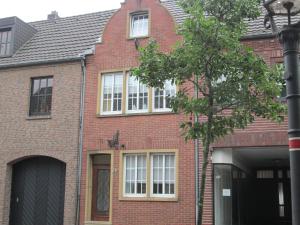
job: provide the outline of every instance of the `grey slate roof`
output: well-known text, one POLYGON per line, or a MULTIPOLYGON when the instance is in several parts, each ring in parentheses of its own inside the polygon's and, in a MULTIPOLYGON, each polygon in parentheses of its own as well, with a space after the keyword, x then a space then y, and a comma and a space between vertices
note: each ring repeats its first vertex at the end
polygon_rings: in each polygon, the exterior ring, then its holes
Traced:
POLYGON ((44 63, 59 61, 66 61, 79 58, 79 55, 92 48, 100 37, 105 25, 109 19, 116 10, 111 10, 109 11, 99 12, 76 16, 56 19, 55 21, 50 21, 48 20, 28 23, 39 31, 15 53, 12 57, 0 58, 0 68, 33 64, 44 63))
MULTIPOLYGON (((0 68, 52 62, 61 61, 66 61, 79 58, 79 54, 83 53, 87 50, 92 49, 97 41, 101 36, 105 25, 116 10, 111 10, 109 11, 98 12, 88 14, 57 19, 55 22, 47 20, 29 23, 32 26, 38 31, 33 38, 23 45, 12 57, 4 58, 0 58, 0 68)), ((245 37, 270 36, 271 34, 271 30, 266 30, 263 24, 265 12, 259 18, 253 21, 247 21, 248 25, 248 31, 245 37)), ((167 0, 161 2, 168 10, 179 25, 187 16, 179 6, 177 5, 176 0, 167 0)), ((282 18, 279 23, 285 22, 282 18)))

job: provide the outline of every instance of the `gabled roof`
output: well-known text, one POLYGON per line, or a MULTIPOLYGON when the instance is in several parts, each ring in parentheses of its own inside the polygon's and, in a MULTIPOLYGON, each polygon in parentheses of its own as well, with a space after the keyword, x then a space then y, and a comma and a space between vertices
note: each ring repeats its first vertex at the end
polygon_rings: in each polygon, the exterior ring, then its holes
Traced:
MULTIPOLYGON (((37 33, 16 52, 13 56, 5 58, 0 58, 0 68, 28 65, 75 60, 79 60, 79 55, 93 48, 95 44, 101 37, 105 25, 116 10, 105 11, 82 15, 63 18, 59 18, 55 20, 48 20, 29 23, 32 26, 37 30, 37 33)), ((247 21, 248 25, 248 31, 245 37, 258 37, 271 36, 271 30, 266 30, 263 24, 265 12, 258 19, 251 21, 247 21)), ((180 24, 187 16, 179 6, 177 5, 176 0, 167 0, 161 2, 163 4, 175 19, 176 23, 180 24)), ((285 18, 283 18, 279 23, 283 23, 285 18)))
POLYGON ((48 20, 28 23, 37 30, 37 33, 19 49, 17 51, 13 56, 5 58, 0 58, 0 68, 36 64, 64 61, 79 59, 79 55, 90 49, 92 49, 97 41, 101 36, 103 30, 106 23, 116 10, 99 12, 76 16, 61 18, 54 20, 48 20))

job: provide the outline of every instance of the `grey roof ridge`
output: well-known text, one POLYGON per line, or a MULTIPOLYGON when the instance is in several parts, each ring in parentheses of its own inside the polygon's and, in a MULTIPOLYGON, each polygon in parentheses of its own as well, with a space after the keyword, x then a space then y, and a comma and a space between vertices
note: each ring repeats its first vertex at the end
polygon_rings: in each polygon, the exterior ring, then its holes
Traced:
MULTIPOLYGON (((74 18, 82 16, 92 15, 95 14, 104 13, 108 12, 107 13, 119 10, 119 8, 115 9, 113 9, 100 11, 85 13, 80 14, 76 15, 68 16, 64 17, 60 17, 54 20, 54 23, 56 21, 57 21, 61 20, 74 18)), ((46 22, 53 22, 53 21, 50 21, 46 19, 42 20, 28 22, 28 25, 29 23, 32 27, 32 24, 46 22)), ((33 28, 35 28, 34 25, 33 28)))

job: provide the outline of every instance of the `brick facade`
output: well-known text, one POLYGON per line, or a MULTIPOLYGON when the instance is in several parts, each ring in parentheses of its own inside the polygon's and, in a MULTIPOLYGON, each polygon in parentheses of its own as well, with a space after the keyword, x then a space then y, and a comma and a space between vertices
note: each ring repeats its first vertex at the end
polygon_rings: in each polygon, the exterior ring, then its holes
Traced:
POLYGON ((0 70, 0 150, 1 154, 0 161, 0 225, 8 225, 10 202, 11 184, 12 164, 28 157, 37 156, 48 156, 60 160, 66 164, 66 187, 64 213, 64 225, 75 225, 77 160, 78 150, 79 126, 80 93, 81 77, 81 64, 79 63, 70 63, 39 66, 24 67, 4 70, 0 70), (33 119, 28 117, 31 80, 32 77, 48 76, 53 74, 53 83, 52 106, 51 119, 33 119))
MULTIPOLYGON (((112 224, 123 225, 162 225, 171 225, 194 224, 195 219, 194 178, 194 168, 193 164, 194 160, 194 152, 192 142, 186 143, 180 135, 179 124, 183 117, 179 115, 168 113, 157 114, 151 113, 136 116, 132 115, 128 115, 105 117, 97 116, 97 105, 98 85, 99 74, 104 71, 122 71, 138 65, 138 53, 135 47, 135 41, 132 39, 128 39, 128 18, 130 12, 148 9, 151 20, 151 27, 150 36, 154 38, 158 43, 163 51, 168 51, 180 38, 176 35, 174 20, 166 9, 162 6, 158 0, 145 0, 141 1, 131 0, 127 0, 122 5, 120 10, 116 12, 106 26, 103 35, 102 42, 96 46, 96 55, 88 58, 87 65, 87 77, 85 107, 84 144, 84 152, 83 154, 86 158, 88 152, 100 152, 108 149, 107 140, 111 139, 116 130, 120 130, 120 143, 126 145, 126 150, 161 149, 179 149, 179 178, 178 183, 179 187, 178 200, 166 202, 160 201, 141 201, 119 200, 119 185, 122 185, 119 180, 120 174, 123 172, 119 170, 120 156, 118 150, 110 150, 115 152, 114 156, 112 204, 112 224)), ((81 225, 88 219, 85 215, 85 210, 88 206, 85 203, 87 164, 87 159, 83 158, 83 164, 81 214, 81 225)), ((149 41, 149 38, 138 39, 142 46, 149 41)))

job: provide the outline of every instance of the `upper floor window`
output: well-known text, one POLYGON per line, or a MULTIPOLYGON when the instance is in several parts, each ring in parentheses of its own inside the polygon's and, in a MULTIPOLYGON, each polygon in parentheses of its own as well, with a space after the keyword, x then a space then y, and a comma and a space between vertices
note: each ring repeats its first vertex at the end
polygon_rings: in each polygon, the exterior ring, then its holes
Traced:
POLYGON ((5 56, 10 54, 11 42, 11 29, 3 29, 5 30, 0 30, 0 56, 5 56))
POLYGON ((30 106, 30 110, 29 114, 30 116, 43 115, 50 115, 51 113, 52 97, 53 77, 51 76, 49 77, 32 78, 31 83, 31 89, 30 106))
POLYGON ((171 104, 171 98, 175 96, 176 94, 176 85, 171 83, 171 81, 166 81, 163 89, 157 88, 154 89, 154 103, 153 110, 156 111, 171 111, 171 107, 170 102, 171 104))
POLYGON ((128 74, 127 77, 127 111, 130 112, 147 112, 148 108, 148 89, 146 85, 142 83, 136 78, 128 74))
POLYGON ((141 37, 148 36, 149 28, 149 17, 147 12, 141 12, 143 13, 133 14, 131 15, 130 30, 130 37, 132 38, 137 37, 141 37))
POLYGON ((102 77, 102 108, 102 113, 105 114, 117 114, 122 112, 122 101, 123 95, 122 97, 123 87, 123 74, 121 73, 110 73, 106 74, 103 74, 102 77))
POLYGON ((171 83, 171 81, 166 81, 163 88, 151 88, 141 82, 137 77, 131 76, 130 72, 124 73, 126 72, 117 71, 119 72, 105 73, 101 75, 101 83, 99 103, 99 110, 98 112, 102 115, 129 114, 133 113, 162 112, 171 112, 171 100, 176 94, 176 85, 171 83))

